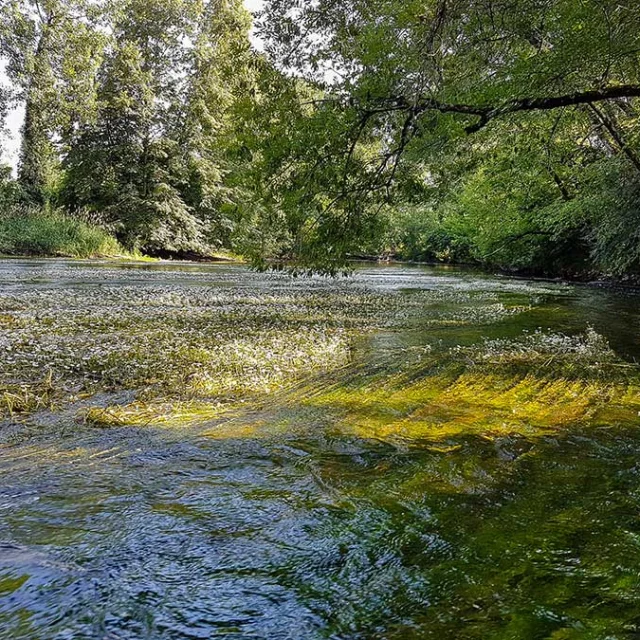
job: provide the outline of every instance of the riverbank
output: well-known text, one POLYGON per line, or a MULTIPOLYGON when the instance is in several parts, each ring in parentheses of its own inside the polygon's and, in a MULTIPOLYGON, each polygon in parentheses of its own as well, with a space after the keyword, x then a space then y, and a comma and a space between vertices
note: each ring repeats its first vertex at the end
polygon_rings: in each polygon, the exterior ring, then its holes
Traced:
POLYGON ((139 260, 165 260, 197 262, 242 262, 242 257, 224 251, 213 251, 208 254, 199 254, 187 251, 158 250, 145 253, 125 249, 114 236, 100 226, 83 221, 59 212, 52 211, 47 213, 40 212, 30 213, 21 212, 0 217, 0 256, 14 258, 29 257, 48 258, 115 259, 139 260))
MULTIPOLYGON (((0 256, 17 259, 34 257, 41 258, 119 259, 132 260, 159 260, 175 262, 210 263, 245 263, 244 257, 228 251, 213 251, 207 254, 190 251, 156 250, 146 253, 128 251, 119 244, 116 238, 99 226, 84 222, 60 213, 23 214, 0 217, 0 256)), ((350 255, 349 260, 352 264, 365 263, 392 265, 410 265, 465 270, 484 274, 493 273, 516 279, 546 282, 563 282, 605 288, 617 288, 633 291, 640 290, 640 275, 632 274, 614 276, 595 272, 547 273, 529 269, 510 269, 490 264, 462 262, 445 262, 404 260, 392 254, 378 255, 350 255)), ((288 263, 280 261, 273 262, 279 265, 288 263)))
POLYGON ((460 270, 487 275, 491 274, 512 279, 535 282, 562 283, 608 289, 617 289, 635 293, 640 291, 640 274, 613 275, 595 272, 550 274, 532 270, 515 270, 480 263, 460 262, 447 262, 404 260, 400 258, 391 256, 363 256, 351 256, 350 261, 353 265, 362 264, 374 264, 391 266, 396 265, 401 265, 431 267, 446 270, 460 270))
POLYGON ((134 257, 121 246, 116 239, 101 228, 56 212, 44 213, 21 213, 0 217, 0 254, 8 256, 70 257, 77 258, 116 257, 134 257))

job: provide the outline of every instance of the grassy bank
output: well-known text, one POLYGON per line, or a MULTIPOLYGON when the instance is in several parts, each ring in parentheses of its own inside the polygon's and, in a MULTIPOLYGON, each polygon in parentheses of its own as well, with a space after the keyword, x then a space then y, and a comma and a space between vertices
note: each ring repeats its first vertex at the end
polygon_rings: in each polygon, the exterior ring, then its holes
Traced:
POLYGON ((0 217, 0 254, 11 256, 59 256, 80 258, 124 256, 126 252, 115 238, 102 229, 57 212, 43 213, 20 212, 0 217))
POLYGON ((0 215, 0 255, 15 257, 20 256, 84 258, 112 258, 121 257, 152 260, 157 259, 202 262, 243 262, 243 257, 223 250, 202 254, 194 252, 154 251, 148 253, 130 252, 121 245, 116 238, 102 227, 79 220, 62 212, 23 211, 0 215))

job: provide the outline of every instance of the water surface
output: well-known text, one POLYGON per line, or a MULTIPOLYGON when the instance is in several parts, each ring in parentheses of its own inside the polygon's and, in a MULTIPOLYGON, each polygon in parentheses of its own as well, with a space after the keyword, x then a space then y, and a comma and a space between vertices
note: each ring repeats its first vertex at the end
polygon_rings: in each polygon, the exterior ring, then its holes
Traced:
POLYGON ((348 366, 323 372, 215 421, 171 427, 145 426, 99 429, 69 419, 68 429, 18 431, 5 422, 11 433, 0 446, 0 639, 336 639, 640 638, 640 433, 637 419, 605 419, 589 412, 554 424, 552 406, 538 428, 534 418, 517 418, 525 427, 481 428, 451 400, 445 409, 440 395, 432 407, 422 399, 418 411, 450 429, 440 439, 423 426, 408 429, 400 400, 394 406, 365 401, 399 374, 423 380, 422 365, 439 376, 441 354, 466 366, 467 350, 491 340, 516 340, 539 333, 572 337, 591 331, 608 342, 619 366, 632 368, 640 352, 640 303, 634 295, 564 285, 510 280, 454 270, 400 267, 364 267, 351 280, 302 279, 256 274, 236 266, 96 264, 60 261, 0 261, 0 292, 16 300, 69 294, 95 302, 108 290, 138 290, 141 298, 159 290, 241 292, 258 300, 313 291, 329 298, 360 290, 395 300, 391 309, 371 310, 373 329, 356 338, 348 366))

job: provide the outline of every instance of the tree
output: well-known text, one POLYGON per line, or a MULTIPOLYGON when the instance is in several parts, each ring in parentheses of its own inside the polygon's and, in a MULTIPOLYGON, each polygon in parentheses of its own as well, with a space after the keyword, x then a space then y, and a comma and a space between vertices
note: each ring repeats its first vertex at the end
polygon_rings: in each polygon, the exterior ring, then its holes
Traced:
POLYGON ((221 207, 229 198, 225 185, 225 149, 229 147, 233 128, 230 118, 236 96, 248 82, 249 40, 250 21, 239 0, 212 0, 208 2, 185 0, 122 0, 113 16, 114 33, 98 78, 98 114, 95 122, 83 127, 66 160, 65 203, 76 209, 83 207, 100 212, 115 229, 125 245, 152 252, 205 253, 211 249, 216 227, 222 224, 221 207))
POLYGON ((255 62, 249 39, 252 21, 241 0, 212 0, 199 4, 194 26, 195 47, 189 52, 190 78, 185 91, 184 109, 177 118, 177 130, 173 133, 182 153, 181 160, 184 176, 181 191, 185 202, 208 228, 207 238, 215 244, 222 244, 235 227, 231 214, 238 203, 238 190, 231 179, 232 174, 247 169, 247 158, 238 144, 238 135, 243 116, 240 110, 243 103, 255 97, 255 62))
MULTIPOLYGON (((639 96, 640 6, 634 3, 557 0, 419 0, 414 2, 379 0, 320 0, 316 2, 269 0, 260 27, 269 55, 282 70, 316 87, 320 96, 308 102, 308 116, 301 124, 301 138, 317 129, 315 144, 307 138, 308 147, 319 150, 314 163, 302 153, 298 178, 322 205, 319 211, 309 211, 298 227, 320 226, 306 244, 313 254, 314 238, 340 237, 344 240, 336 246, 338 256, 356 244, 363 227, 353 220, 375 219, 375 209, 398 197, 412 197, 439 173, 443 154, 467 147, 467 136, 474 136, 476 146, 491 145, 491 135, 521 127, 526 137, 526 123, 542 112, 574 114, 574 142, 578 144, 580 132, 591 127, 593 118, 599 119, 609 143, 633 161, 632 136, 624 136, 620 122, 637 118, 635 98, 639 96), (606 115, 615 112, 619 121, 606 115)), ((552 173, 547 178, 559 186, 552 173)))
POLYGON ((43 205, 49 201, 56 182, 60 147, 64 146, 75 126, 91 118, 95 102, 95 90, 93 79, 100 60, 103 37, 96 25, 100 15, 100 5, 83 0, 10 0, 0 7, 0 50, 7 63, 7 72, 17 91, 17 98, 25 103, 25 111, 19 169, 19 180, 28 202, 43 205))

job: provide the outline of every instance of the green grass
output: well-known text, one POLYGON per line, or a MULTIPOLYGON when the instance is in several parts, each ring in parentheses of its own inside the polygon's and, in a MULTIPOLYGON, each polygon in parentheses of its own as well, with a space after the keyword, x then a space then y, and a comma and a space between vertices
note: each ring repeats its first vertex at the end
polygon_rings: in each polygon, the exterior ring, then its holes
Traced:
POLYGON ((122 256, 126 253, 117 240, 102 229, 57 212, 42 213, 20 212, 0 218, 0 254, 9 255, 50 256, 60 256, 81 258, 122 256))

